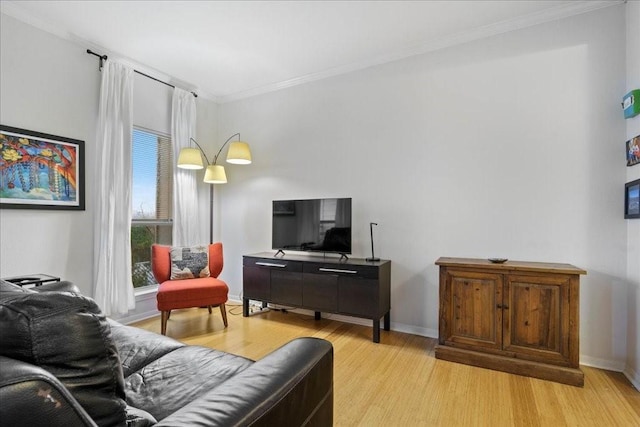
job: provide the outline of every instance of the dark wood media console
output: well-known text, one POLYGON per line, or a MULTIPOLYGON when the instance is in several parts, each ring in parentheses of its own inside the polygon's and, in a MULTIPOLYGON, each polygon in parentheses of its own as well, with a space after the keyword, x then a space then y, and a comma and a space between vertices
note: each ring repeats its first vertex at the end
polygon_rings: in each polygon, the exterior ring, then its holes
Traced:
POLYGON ((269 303, 313 310, 317 321, 321 318, 321 312, 334 313, 363 318, 371 319, 373 324, 373 342, 380 342, 380 319, 384 317, 384 330, 390 330, 390 284, 391 262, 387 260, 368 262, 363 259, 352 258, 347 260, 317 256, 294 255, 274 256, 273 252, 261 253, 243 256, 243 317, 249 316, 249 301, 254 300, 269 303))

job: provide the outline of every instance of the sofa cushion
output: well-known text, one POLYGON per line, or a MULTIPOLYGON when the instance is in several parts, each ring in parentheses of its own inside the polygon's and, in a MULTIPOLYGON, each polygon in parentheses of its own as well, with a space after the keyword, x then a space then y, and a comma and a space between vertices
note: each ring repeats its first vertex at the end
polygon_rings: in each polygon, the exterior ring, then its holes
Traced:
POLYGON ((190 247, 172 247, 170 251, 171 263, 171 272, 170 279, 175 280, 210 277, 209 264, 209 250, 207 246, 201 245, 190 247))
POLYGON ((48 371, 58 378, 96 423, 101 426, 122 426, 126 423, 124 379, 117 352, 112 340, 109 324, 93 300, 71 292, 36 292, 8 287, 3 282, 0 286, 0 328, 2 339, 0 343, 0 354, 39 366, 48 371))
POLYGON ((205 278, 178 280, 172 280, 164 282, 158 287, 157 300, 157 308, 161 311, 202 306, 217 305, 224 303, 228 300, 228 286, 221 280, 211 277, 205 278))
POLYGON ((143 408, 157 419, 161 420, 252 365, 254 362, 243 357, 197 346, 184 346, 170 352, 128 376, 125 381, 127 399, 130 404, 136 407, 143 408))
POLYGON ((119 354, 122 366, 123 372, 125 378, 152 362, 178 348, 186 346, 184 344, 171 338, 138 328, 130 326, 123 325, 111 319, 108 319, 111 327, 112 336, 119 354))

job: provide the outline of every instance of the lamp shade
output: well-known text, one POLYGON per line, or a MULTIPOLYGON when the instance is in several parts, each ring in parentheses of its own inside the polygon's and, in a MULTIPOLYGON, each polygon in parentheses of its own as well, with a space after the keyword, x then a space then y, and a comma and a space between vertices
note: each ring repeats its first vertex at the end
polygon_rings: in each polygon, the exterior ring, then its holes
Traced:
POLYGON ((250 149, 248 144, 245 142, 237 141, 231 143, 228 150, 227 159, 227 163, 247 165, 252 162, 250 149))
POLYGON ((205 183, 214 184, 222 184, 227 183, 227 180, 225 171, 224 166, 215 164, 207 166, 205 173, 204 180, 205 183))
POLYGON ((199 169, 203 169, 203 163, 201 155, 200 150, 196 148, 182 148, 179 155, 177 166, 183 169, 193 169, 191 170, 199 169))

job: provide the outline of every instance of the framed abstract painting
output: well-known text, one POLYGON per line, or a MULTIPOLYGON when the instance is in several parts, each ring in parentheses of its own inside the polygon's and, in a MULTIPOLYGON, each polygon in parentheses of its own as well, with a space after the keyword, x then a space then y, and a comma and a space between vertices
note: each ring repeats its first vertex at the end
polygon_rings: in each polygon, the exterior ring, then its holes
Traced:
POLYGON ((28 209, 85 210, 84 141, 0 125, 0 208, 28 209))

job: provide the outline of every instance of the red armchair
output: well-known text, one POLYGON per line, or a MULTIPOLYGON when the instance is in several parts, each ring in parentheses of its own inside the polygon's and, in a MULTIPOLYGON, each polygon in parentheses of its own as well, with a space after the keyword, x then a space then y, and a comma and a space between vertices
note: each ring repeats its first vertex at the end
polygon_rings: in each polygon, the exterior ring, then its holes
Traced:
POLYGON ((223 252, 222 243, 209 244, 209 263, 210 277, 176 280, 171 280, 171 264, 170 247, 156 244, 152 245, 152 272, 159 285, 157 296, 157 307, 161 314, 161 334, 166 336, 166 326, 172 310, 177 309, 197 307, 207 307, 210 315, 213 307, 219 306, 225 327, 228 326, 225 304, 228 299, 228 287, 225 282, 217 278, 223 269, 223 252))

